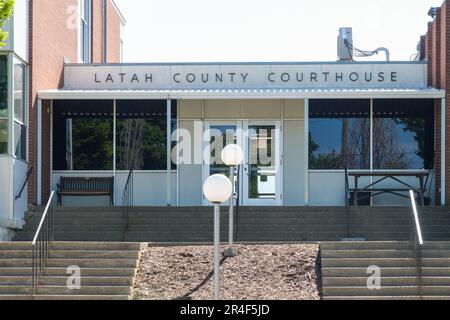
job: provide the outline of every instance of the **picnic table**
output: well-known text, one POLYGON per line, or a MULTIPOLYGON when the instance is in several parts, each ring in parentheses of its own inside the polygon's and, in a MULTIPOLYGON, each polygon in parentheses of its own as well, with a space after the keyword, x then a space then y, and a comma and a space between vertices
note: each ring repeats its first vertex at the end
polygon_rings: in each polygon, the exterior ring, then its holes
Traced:
POLYGON ((430 170, 407 171, 397 170, 386 170, 384 171, 380 170, 369 172, 371 171, 348 171, 346 168, 345 172, 346 176, 346 205, 349 205, 349 196, 350 192, 354 193, 353 200, 354 198, 353 205, 358 206, 358 193, 364 192, 370 194, 366 197, 372 198, 381 194, 392 194, 400 197, 409 198, 409 195, 405 195, 404 192, 409 192, 409 190, 415 191, 418 195, 422 206, 425 206, 425 199, 426 183, 431 172, 430 170), (392 187, 380 187, 379 185, 384 181, 389 181, 389 180, 397 182, 398 186, 392 187), (417 178, 419 187, 417 187, 405 181, 405 178, 409 178, 413 177, 417 178), (367 177, 373 178, 369 184, 361 186, 359 182, 360 178, 364 178, 367 177), (354 188, 349 188, 349 177, 354 178, 354 188))

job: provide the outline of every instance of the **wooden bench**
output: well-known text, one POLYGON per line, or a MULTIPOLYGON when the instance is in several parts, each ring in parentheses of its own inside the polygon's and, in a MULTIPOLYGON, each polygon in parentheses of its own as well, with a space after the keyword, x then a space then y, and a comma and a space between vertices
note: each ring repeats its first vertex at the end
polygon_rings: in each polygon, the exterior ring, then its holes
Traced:
POLYGON ((114 204, 113 196, 114 184, 114 177, 61 177, 60 182, 57 186, 57 192, 58 204, 62 206, 62 196, 110 196, 110 205, 113 206, 114 204))

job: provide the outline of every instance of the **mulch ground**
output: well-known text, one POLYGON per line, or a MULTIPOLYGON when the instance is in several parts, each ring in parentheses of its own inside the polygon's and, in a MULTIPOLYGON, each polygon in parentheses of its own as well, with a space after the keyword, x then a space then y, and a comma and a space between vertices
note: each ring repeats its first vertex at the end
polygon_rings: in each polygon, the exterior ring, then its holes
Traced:
MULTIPOLYGON (((232 300, 319 300, 320 279, 318 261, 318 244, 292 244, 290 245, 235 245, 238 255, 232 258, 223 258, 221 266, 221 299, 232 300)), ((174 246, 172 247, 148 247, 142 253, 134 287, 134 299, 157 300, 185 299, 202 300, 212 299, 213 291, 212 275, 213 265, 213 246, 174 246)), ((223 246, 221 250, 227 248, 223 246)))

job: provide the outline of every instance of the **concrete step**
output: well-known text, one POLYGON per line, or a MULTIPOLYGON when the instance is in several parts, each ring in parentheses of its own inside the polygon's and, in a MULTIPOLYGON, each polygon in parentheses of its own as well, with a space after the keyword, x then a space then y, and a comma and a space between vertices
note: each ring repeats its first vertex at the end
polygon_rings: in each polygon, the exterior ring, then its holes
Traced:
MULTIPOLYGON (((322 277, 365 277, 367 278, 370 274, 367 273, 367 267, 334 267, 330 268, 324 267, 326 268, 322 268, 322 277)), ((413 267, 383 267, 381 270, 381 276, 386 277, 416 276, 417 270, 415 266, 413 267)), ((446 277, 450 277, 450 267, 426 267, 422 269, 422 276, 446 277)))
MULTIPOLYGON (((65 286, 39 286, 37 292, 38 294, 57 295, 130 295, 131 286, 83 286, 79 289, 70 289, 65 286)), ((17 285, 0 285, 0 294, 31 294, 32 287, 28 285, 23 286, 17 285)))
MULTIPOLYGON (((406 258, 322 258, 322 266, 327 268, 336 267, 366 267, 374 265, 381 267, 412 267, 416 266, 416 259, 406 258)), ((450 266, 450 258, 423 258, 423 267, 446 267, 450 266)))
MULTIPOLYGON (((322 285, 325 287, 335 287, 339 286, 352 287, 363 287, 367 285, 368 277, 324 277, 322 280, 322 285)), ((408 277, 405 276, 401 277, 381 277, 381 286, 416 286, 420 283, 418 277, 414 276, 408 277)), ((450 277, 422 277, 422 286, 446 286, 450 287, 450 277)))
MULTIPOLYGON (((81 286, 133 286, 133 278, 129 277, 113 277, 101 276, 89 277, 82 274, 81 281, 81 286)), ((5 285, 32 285, 32 276, 0 276, 0 286, 5 285)), ((57 276, 44 276, 39 279, 40 285, 53 286, 67 286, 68 275, 56 277, 57 276)))
POLYGON ((18 294, 14 295, 6 295, 0 294, 0 300, 130 300, 130 295, 42 295, 44 294, 34 296, 28 295, 22 295, 18 294))
POLYGON ((414 258, 416 253, 412 250, 359 250, 354 250, 321 250, 321 257, 324 258, 414 258))
MULTIPOLYGON (((324 258, 415 258, 416 254, 415 250, 322 250, 320 255, 324 258)), ((450 250, 431 250, 427 249, 422 252, 422 258, 450 258, 450 250)))
MULTIPOLYGON (((81 268, 135 268, 137 263, 136 259, 50 259, 46 262, 48 267, 63 267, 67 268, 69 266, 75 265, 81 268)), ((0 267, 31 267, 32 261, 31 259, 2 259, 0 262, 0 267)))
MULTIPOLYGON (((105 250, 51 250, 49 253, 49 258, 52 259, 106 259, 137 259, 139 253, 135 250, 123 250, 119 251, 105 250)), ((0 259, 17 259, 32 258, 32 250, 24 250, 20 251, 16 250, 0 250, 0 259)))
MULTIPOLYGON (((357 287, 359 286, 353 286, 349 287, 343 286, 339 286, 335 287, 323 287, 322 290, 324 296, 393 296, 419 296, 418 292, 418 287, 414 286, 383 286, 378 290, 370 290, 365 286, 357 287)), ((422 295, 429 296, 450 296, 450 286, 423 286, 421 289, 422 295)))
MULTIPOLYGON (((135 268, 81 268, 81 273, 83 277, 106 276, 117 277, 134 277, 135 273, 135 268)), ((32 272, 31 267, 2 267, 0 270, 0 275, 5 276, 31 276, 32 272)), ((44 271, 43 276, 68 276, 67 272, 67 268, 48 267, 44 271)))
POLYGON ((18 242, 0 242, 0 250, 30 250, 32 249, 32 245, 31 241, 27 242, 20 242, 16 241, 18 242))

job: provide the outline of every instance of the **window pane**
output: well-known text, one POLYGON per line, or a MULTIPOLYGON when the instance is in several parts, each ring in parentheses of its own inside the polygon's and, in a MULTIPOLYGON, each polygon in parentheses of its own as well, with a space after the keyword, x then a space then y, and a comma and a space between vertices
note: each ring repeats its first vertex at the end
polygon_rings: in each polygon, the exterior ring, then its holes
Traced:
POLYGON ((8 88, 7 73, 7 56, 3 55, 0 55, 0 117, 7 117, 8 115, 7 93, 8 88))
POLYGON ((0 154, 6 154, 8 151, 8 121, 6 120, 1 120, 0 118, 0 154))
POLYGON ((343 169, 346 165, 348 169, 370 169, 370 100, 331 100, 325 99, 323 100, 310 100, 309 125, 309 168, 313 170, 343 169))
POLYGON ((54 170, 113 170, 113 102, 106 100, 78 100, 74 101, 66 100, 54 100, 53 133, 53 164, 54 170))
POLYGON ((26 158, 26 127, 16 122, 14 122, 14 144, 15 156, 21 159, 25 160, 26 158))
MULTIPOLYGON (((117 100, 116 110, 117 112, 116 135, 116 166, 117 170, 129 170, 132 168, 136 170, 167 170, 167 157, 166 133, 167 131, 166 100, 117 100)), ((172 107, 172 130, 175 130, 176 120, 176 101, 172 107)))
POLYGON ((24 122, 24 82, 25 66, 19 61, 15 60, 14 65, 14 115, 15 119, 21 122, 24 122))
POLYGON ((386 100, 374 100, 374 169, 420 169, 432 167, 434 142, 434 105, 433 100, 416 100, 412 99, 394 100, 386 100))

